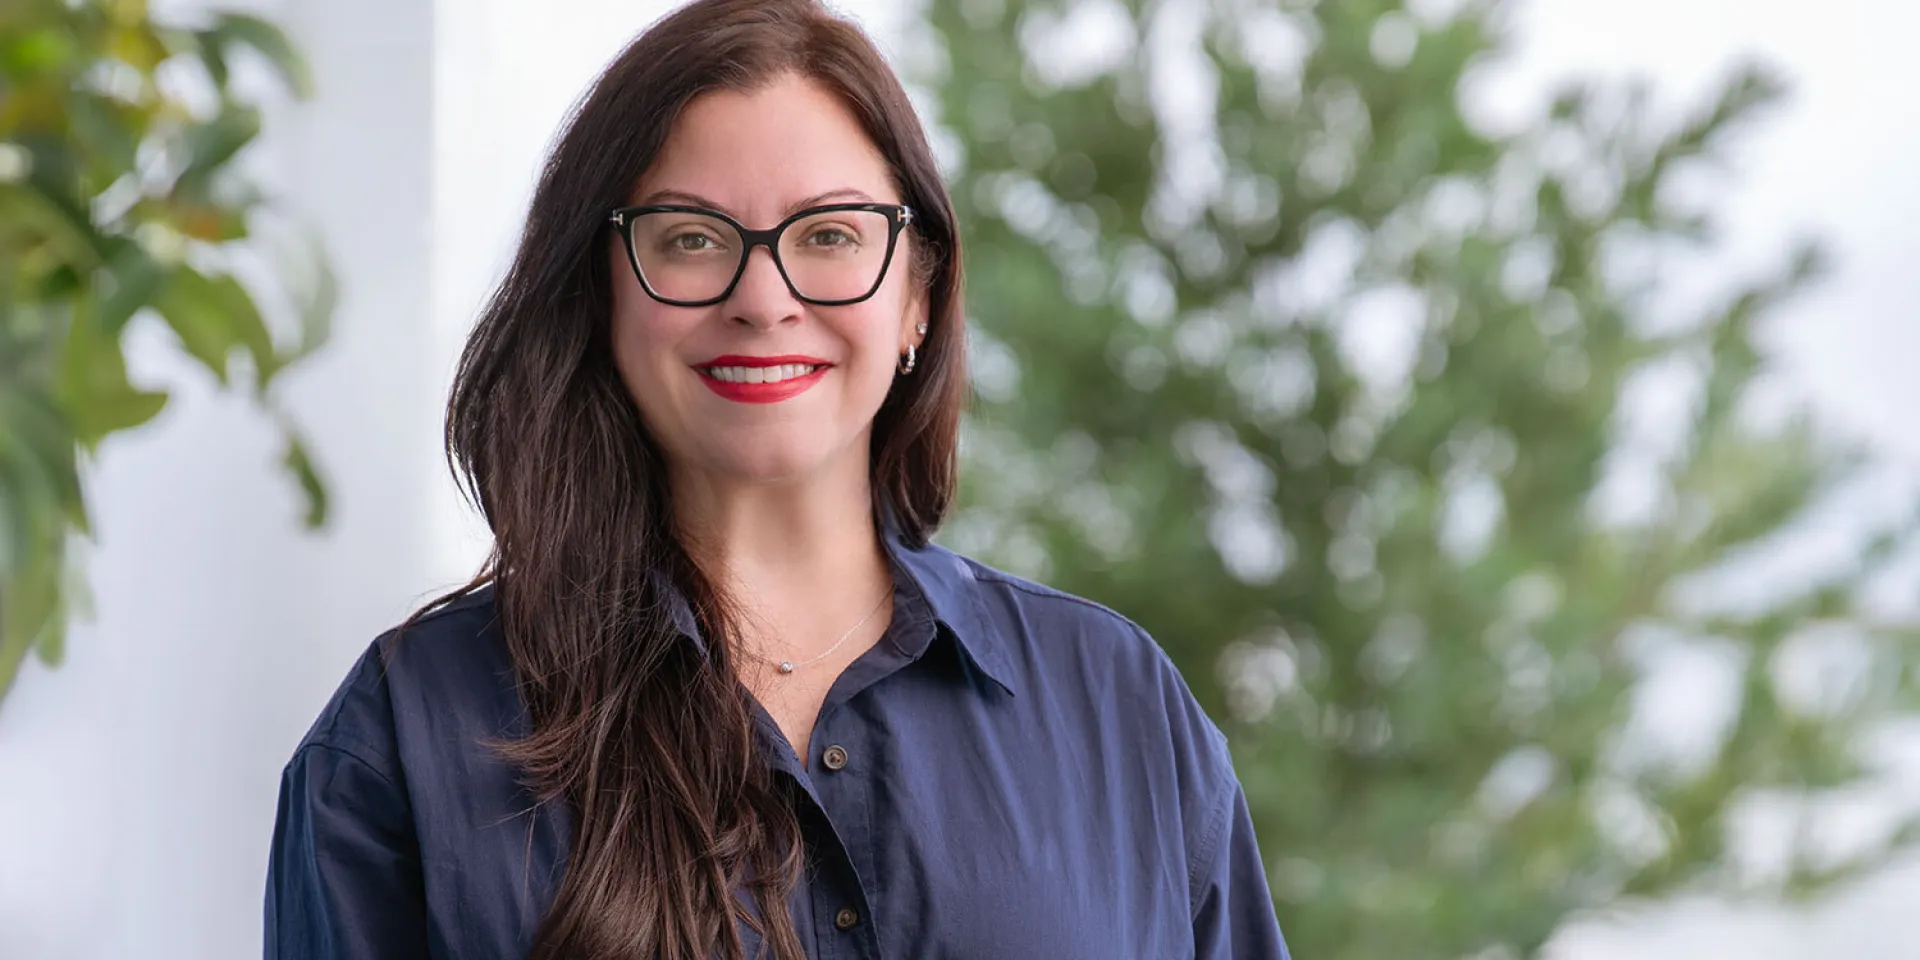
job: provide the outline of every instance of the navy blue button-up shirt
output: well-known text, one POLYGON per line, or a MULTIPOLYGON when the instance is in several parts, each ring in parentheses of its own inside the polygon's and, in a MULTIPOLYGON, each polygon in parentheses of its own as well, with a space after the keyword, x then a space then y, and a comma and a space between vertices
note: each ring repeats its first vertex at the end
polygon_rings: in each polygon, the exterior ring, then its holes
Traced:
MULTIPOLYGON (((813 728, 805 765, 763 710, 758 714, 760 751, 782 776, 792 778, 810 865, 791 906, 810 958, 1045 960, 1286 958, 1244 797, 1223 740, 1162 650, 1138 626, 1101 606, 1004 574, 934 545, 914 548, 888 537, 896 581, 895 614, 883 638, 836 679, 813 728)), ((564 804, 540 805, 484 741, 525 734, 525 721, 489 591, 484 589, 373 645, 339 688, 284 770, 265 902, 265 957, 282 960, 487 959, 524 958, 565 866, 570 836, 564 804)), ((684 605, 677 615, 691 642, 699 642, 684 605)))

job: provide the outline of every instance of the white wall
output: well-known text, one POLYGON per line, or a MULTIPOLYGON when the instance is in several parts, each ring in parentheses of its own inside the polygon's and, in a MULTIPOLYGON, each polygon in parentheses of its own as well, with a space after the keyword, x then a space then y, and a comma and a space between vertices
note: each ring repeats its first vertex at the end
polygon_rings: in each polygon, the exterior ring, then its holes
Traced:
MULTIPOLYGON (((331 476, 337 511, 330 531, 313 537, 294 529, 295 498, 273 470, 270 434, 243 404, 213 396, 199 376, 170 361, 150 328, 136 357, 141 373, 183 388, 156 428, 109 448, 93 481, 103 539, 93 558, 100 614, 75 632, 69 664, 52 673, 30 666, 0 714, 0 958, 211 960, 257 954, 260 891, 279 766, 347 665, 376 632, 467 571, 485 548, 437 457, 438 411, 460 337, 508 253, 536 166, 559 117, 606 58, 665 6, 660 0, 267 0, 252 5, 283 16, 315 63, 322 98, 275 123, 265 162, 325 229, 347 288, 334 345, 290 384, 290 396, 331 476)), ((1800 93, 1753 137, 1732 202, 1741 240, 1734 264, 1763 257, 1789 229, 1814 225, 1833 241, 1841 269, 1823 291, 1794 305, 1776 343, 1799 383, 1837 421, 1910 466, 1920 467, 1920 380, 1905 369, 1920 350, 1920 192, 1920 124, 1898 91, 1920 89, 1920 64, 1904 49, 1920 20, 1910 4, 1844 0, 1816 7, 1762 0, 1530 0, 1523 28, 1529 53, 1493 97, 1520 104, 1565 72, 1643 70, 1682 99, 1740 50, 1761 50, 1791 69, 1800 93)), ((1762 914, 1696 906, 1574 932, 1562 953, 1571 960, 1609 956, 1920 957, 1920 871, 1881 877, 1830 907, 1762 914)), ((869 0, 842 4, 885 30, 903 8, 869 0)))

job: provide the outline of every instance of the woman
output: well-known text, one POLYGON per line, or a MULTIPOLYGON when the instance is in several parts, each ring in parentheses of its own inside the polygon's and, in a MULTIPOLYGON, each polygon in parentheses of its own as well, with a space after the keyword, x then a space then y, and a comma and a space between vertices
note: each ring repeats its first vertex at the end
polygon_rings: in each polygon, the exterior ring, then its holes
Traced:
POLYGON ((704 0, 672 14, 626 48, 578 107, 544 170, 515 261, 467 344, 450 403, 448 447, 497 538, 483 575, 374 644, 329 703, 285 770, 266 901, 267 956, 286 958, 639 958, 643 957, 1268 958, 1285 956, 1244 800, 1222 739, 1154 641, 1114 612, 970 562, 928 542, 953 498, 957 421, 966 392, 958 231, 931 152, 899 83, 861 32, 806 0, 704 0))

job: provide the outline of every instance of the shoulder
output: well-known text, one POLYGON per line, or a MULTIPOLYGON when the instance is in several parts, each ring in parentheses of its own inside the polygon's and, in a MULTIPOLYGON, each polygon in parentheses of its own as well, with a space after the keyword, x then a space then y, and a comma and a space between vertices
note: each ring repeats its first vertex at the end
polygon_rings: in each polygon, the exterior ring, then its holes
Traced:
POLYGON ((377 637, 369 654, 377 653, 389 679, 390 690, 397 695, 450 694, 473 688, 490 690, 511 671, 511 663, 500 626, 495 586, 488 584, 434 607, 377 637))
POLYGON ((1107 756, 1124 756, 1135 780, 1121 788, 1155 805, 1152 823, 1179 824, 1190 884, 1196 883, 1213 855, 1240 789, 1224 733, 1203 708, 1182 672, 1155 637, 1134 620, 1111 607, 955 554, 974 585, 970 591, 979 603, 981 642, 1003 644, 1024 690, 1018 699, 1038 706, 1050 736, 1079 737, 1107 756))
POLYGON ((953 553, 955 560, 964 566, 983 594, 1003 602, 1043 612, 1101 636, 1113 637, 1120 642, 1145 643, 1158 649, 1146 632, 1130 619, 1106 605, 991 566, 972 557, 953 553))
POLYGON ((398 744, 408 726, 418 722, 421 708, 433 701, 493 699, 510 664, 497 632, 493 588, 486 586, 433 608, 378 635, 355 660, 294 751, 295 763, 316 750, 347 756, 384 774, 398 762, 398 744))
POLYGON ((1064 660, 1080 665, 1098 665, 1114 671, 1113 680, 1164 688, 1182 702, 1193 700, 1185 678, 1156 638, 1132 618, 1105 604, 988 565, 976 559, 954 553, 976 585, 974 592, 987 622, 982 625, 1043 662, 1064 660))
POLYGON ((1231 774, 1224 735, 1199 704, 1186 677, 1156 638, 1138 623, 1112 607, 994 567, 970 557, 946 551, 965 571, 978 618, 974 625, 982 643, 999 645, 1024 681, 1037 686, 1044 696, 1084 702, 1087 709, 1107 714, 1116 702, 1140 709, 1127 712, 1151 718, 1178 751, 1200 759, 1208 769, 1193 771, 1203 779, 1216 780, 1231 774))
POLYGON ((1021 641, 1037 640, 1041 634, 1056 644, 1064 640, 1095 645, 1094 653, 1164 661, 1164 653, 1141 626, 1106 605, 997 568, 932 541, 923 546, 903 552, 902 558, 931 600, 937 613, 958 630, 971 628, 1021 641))

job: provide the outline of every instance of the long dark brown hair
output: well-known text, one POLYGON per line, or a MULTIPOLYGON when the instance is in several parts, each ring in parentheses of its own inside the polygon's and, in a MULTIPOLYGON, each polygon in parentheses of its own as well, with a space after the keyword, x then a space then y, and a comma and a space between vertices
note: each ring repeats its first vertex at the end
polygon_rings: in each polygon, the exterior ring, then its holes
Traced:
POLYGON ((953 500, 957 426, 966 391, 960 251, 953 211, 922 128, 899 82, 865 34, 811 0, 698 0, 648 28, 611 63, 576 107, 542 171, 515 258, 466 343, 450 398, 446 440, 450 463, 494 532, 494 550, 474 581, 433 607, 491 583, 531 726, 529 735, 500 746, 547 802, 566 803, 574 834, 564 879, 536 937, 532 958, 742 958, 737 922, 755 926, 781 960, 803 957, 787 904, 802 865, 802 845, 792 803, 754 753, 751 699, 734 672, 727 643, 729 603, 676 538, 664 460, 615 369, 611 347, 612 282, 608 212, 625 203, 690 100, 712 90, 752 91, 791 73, 838 94, 888 163, 903 201, 916 209, 907 266, 926 293, 930 324, 914 374, 897 378, 875 421, 870 458, 876 515, 889 513, 906 540, 920 543, 935 529, 953 500), (682 640, 668 611, 671 590, 681 591, 699 616, 704 646, 682 640), (735 895, 750 893, 758 918, 735 895))

